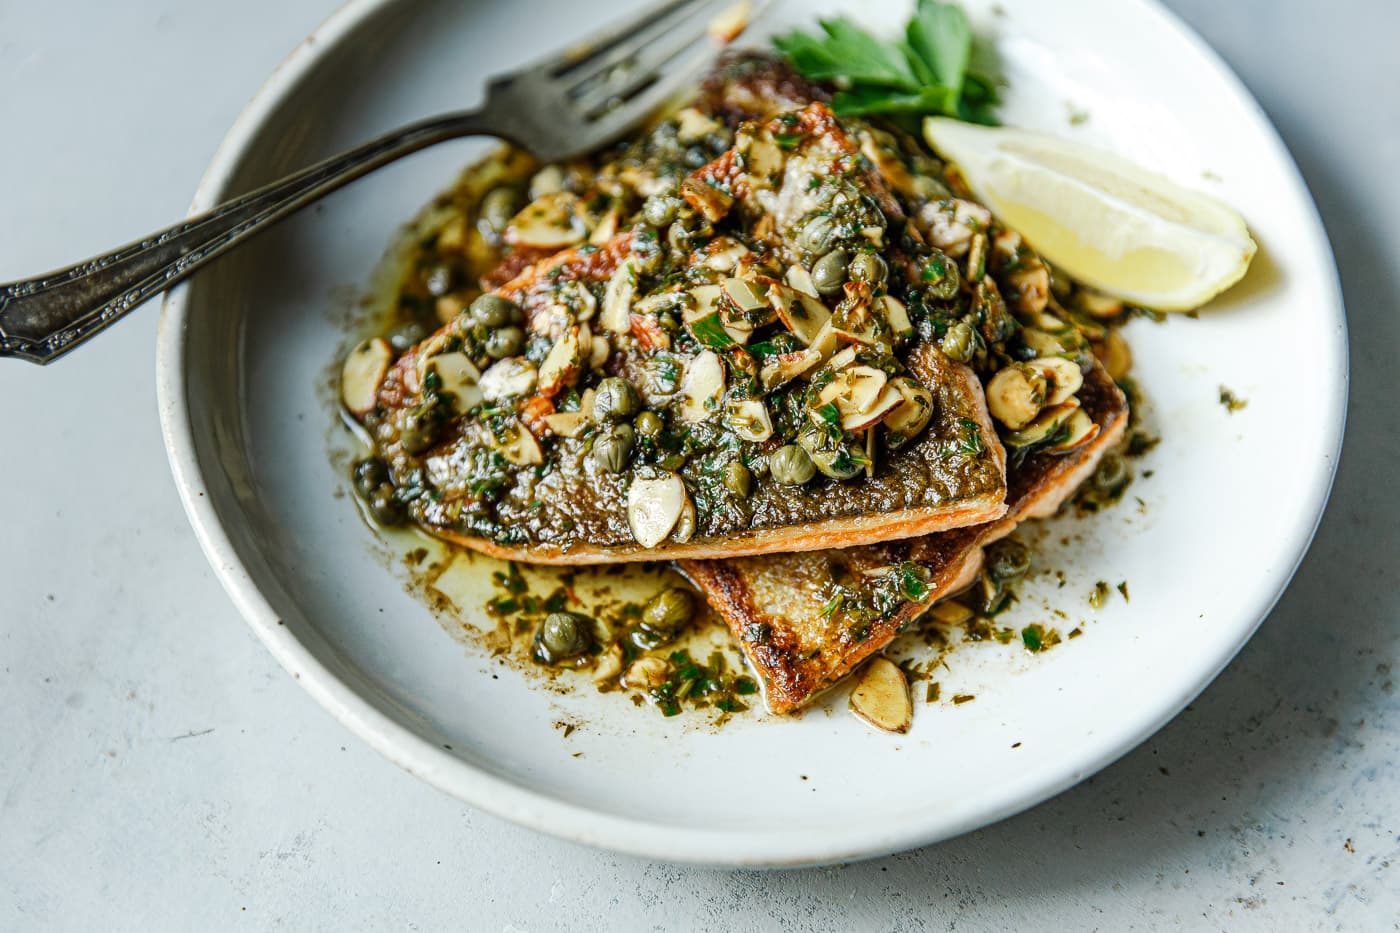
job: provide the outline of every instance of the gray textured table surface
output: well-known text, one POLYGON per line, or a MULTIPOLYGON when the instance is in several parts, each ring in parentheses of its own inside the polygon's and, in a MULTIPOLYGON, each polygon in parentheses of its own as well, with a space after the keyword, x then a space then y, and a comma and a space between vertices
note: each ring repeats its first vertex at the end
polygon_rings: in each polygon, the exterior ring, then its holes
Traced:
MULTIPOLYGON (((1316 195, 1338 257, 1350 315, 1353 374, 1349 431, 1332 502, 1310 555, 1281 604, 1235 663, 1170 727, 1097 777, 1024 815, 937 847, 845 868, 763 873, 687 869, 608 855, 557 842, 471 811, 403 773, 351 738, 280 670, 245 627, 204 563, 177 501, 159 437, 152 376, 157 309, 151 306, 69 364, 46 370, 0 364, 0 515, 0 929, 380 928, 533 930, 678 928, 901 929, 1400 929, 1400 702, 1394 691, 1400 597, 1395 356, 1400 347, 1400 66, 1394 65, 1400 6, 1393 0, 1169 0, 1235 66, 1279 127, 1316 195)), ((331 10, 329 0, 253 0, 221 4, 142 0, 121 4, 0 2, 0 281, 32 274, 124 241, 180 216, 221 134, 273 65, 331 10)))

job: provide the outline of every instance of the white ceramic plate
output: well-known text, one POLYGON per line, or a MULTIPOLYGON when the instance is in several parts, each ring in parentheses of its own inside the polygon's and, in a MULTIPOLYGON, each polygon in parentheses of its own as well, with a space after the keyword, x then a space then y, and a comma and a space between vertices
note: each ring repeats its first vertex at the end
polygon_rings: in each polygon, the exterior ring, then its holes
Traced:
MULTIPOLYGON (((454 640, 385 566, 326 452, 341 430, 325 390, 327 368, 345 346, 344 297, 362 288, 396 230, 489 144, 479 141, 447 145, 386 169, 286 223, 213 267, 167 300, 160 338, 159 389, 166 442, 185 505, 211 563, 250 624, 284 666, 336 717, 399 765, 473 805, 534 828, 590 844, 667 859, 740 864, 831 863, 944 839, 1012 814, 1070 786, 1129 750, 1179 712, 1232 658, 1276 600, 1308 545, 1329 489, 1343 428, 1346 370, 1344 318, 1328 243, 1295 166, 1258 107, 1217 57, 1171 17, 1145 0, 1006 1, 969 3, 982 34, 993 36, 1011 87, 1005 119, 1093 140, 1240 208, 1263 248, 1247 281, 1197 319, 1133 324, 1129 334, 1162 443, 1139 466, 1154 473, 1130 489, 1142 501, 1062 528, 1077 538, 1051 559, 1068 572, 1063 590, 1043 577, 1010 621, 1083 628, 1084 636, 1040 656, 997 644, 956 651, 942 680, 944 702, 920 707, 907 737, 880 735, 845 713, 843 696, 799 720, 749 716, 718 732, 636 710, 612 697, 546 693, 454 640), (1132 598, 1092 612, 1085 595, 1096 580, 1129 581, 1132 598), (1231 415, 1217 401, 1221 384, 1249 402, 1231 415), (553 724, 563 717, 586 724, 566 740, 553 724), (977 696, 961 706, 945 702, 954 692, 977 696), (1071 109, 1090 118, 1071 126, 1071 109)), ((229 133, 196 196, 196 210, 412 119, 472 103, 486 78, 594 28, 573 3, 360 2, 351 2, 288 58, 229 133)), ((894 30, 909 8, 900 2, 849 4, 868 25, 894 30)), ((793 2, 778 17, 786 25, 844 5, 793 2)))

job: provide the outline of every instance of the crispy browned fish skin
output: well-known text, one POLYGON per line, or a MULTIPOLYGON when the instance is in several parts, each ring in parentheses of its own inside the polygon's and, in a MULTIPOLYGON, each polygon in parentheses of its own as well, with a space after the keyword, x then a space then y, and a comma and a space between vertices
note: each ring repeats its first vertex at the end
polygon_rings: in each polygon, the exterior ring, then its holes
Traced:
MULTIPOLYGON (((495 509, 500 525, 529 539, 505 541, 461 528, 450 509, 462 491, 439 483, 440 497, 425 502, 419 519, 424 529, 442 538, 499 557, 536 563, 571 564, 668 559, 693 559, 852 547, 984 523, 1005 513, 1005 458, 987 411, 981 385, 969 368, 949 360, 929 342, 910 351, 909 371, 934 393, 934 416, 918 440, 883 457, 874 476, 847 484, 819 482, 801 487, 784 486, 765 476, 756 477, 744 511, 733 509, 702 510, 693 540, 645 548, 635 543, 625 513, 628 477, 589 468, 585 439, 556 438, 557 467, 540 476, 518 469, 495 509), (980 437, 982 450, 965 458, 949 457, 947 447, 972 427, 980 437)), ((633 232, 616 236, 597 250, 567 250, 528 268, 497 290, 532 316, 550 304, 558 282, 568 280, 606 281, 633 247, 633 232)), ((825 144, 822 157, 858 165, 857 148, 822 104, 813 104, 796 113, 796 126, 825 144)), ((395 364, 379 392, 381 410, 391 413, 415 402, 417 347, 395 364)), ((467 445, 461 420, 449 426, 431 451, 412 458, 392 439, 382 447, 390 459, 427 465, 434 456, 449 464, 456 451, 467 445)), ((865 185, 891 217, 902 211, 877 174, 864 169, 865 185)), ((639 357, 615 354, 606 372, 631 376, 626 367, 638 365, 639 357)), ((693 175, 726 170, 733 160, 722 156, 693 175)))
POLYGON ((900 630, 935 602, 968 586, 980 570, 984 546, 1009 534, 1023 520, 1051 515, 1095 469, 1103 454, 1120 441, 1127 422, 1127 401, 1097 363, 1078 394, 1083 408, 1101 428, 1096 438, 1084 447, 1063 456, 1037 455, 1009 472, 1008 513, 994 522, 919 538, 837 552, 817 552, 708 561, 681 560, 680 566, 725 620, 763 681, 766 703, 773 712, 790 713, 800 709, 874 653, 884 649, 900 630), (928 597, 917 603, 906 603, 892 616, 872 624, 864 638, 858 639, 844 627, 823 616, 833 561, 839 561, 855 573, 904 561, 915 561, 931 571, 928 597))

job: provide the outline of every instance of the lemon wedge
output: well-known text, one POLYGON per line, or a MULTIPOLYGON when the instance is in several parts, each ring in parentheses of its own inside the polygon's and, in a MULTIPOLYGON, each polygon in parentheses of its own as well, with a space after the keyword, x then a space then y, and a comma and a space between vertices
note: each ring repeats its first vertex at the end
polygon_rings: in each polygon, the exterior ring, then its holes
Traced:
POLYGON ((1240 214, 1215 199, 1181 187, 1118 156, 1059 138, 1012 128, 989 128, 932 116, 924 121, 925 138, 940 155, 959 166, 973 194, 1053 265, 1079 281, 1127 301, 1160 311, 1187 311, 1198 307, 1242 279, 1257 248, 1240 214))

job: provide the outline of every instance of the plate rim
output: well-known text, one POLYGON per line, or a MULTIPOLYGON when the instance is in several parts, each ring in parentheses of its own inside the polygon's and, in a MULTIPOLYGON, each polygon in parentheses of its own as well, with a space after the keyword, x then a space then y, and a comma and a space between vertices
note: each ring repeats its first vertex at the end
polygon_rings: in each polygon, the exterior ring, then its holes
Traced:
MULTIPOLYGON (((1108 735, 1087 754, 1046 775, 1029 795, 1019 787, 957 821, 913 822, 895 826, 855 824, 849 831, 754 832, 682 828, 611 815, 517 786, 450 754, 387 715, 329 669, 282 621, 241 559, 204 488, 186 389, 188 287, 183 285, 165 295, 158 324, 156 378, 161 431, 178 494, 203 553, 237 609, 265 647, 307 692, 346 728, 400 768, 469 805, 531 829, 587 845, 665 861, 730 866, 769 867, 829 864, 867 858, 943 841, 1022 812, 1066 790, 1127 754, 1174 719, 1238 654, 1279 601, 1310 548, 1328 501, 1340 458, 1349 390, 1349 355, 1345 306, 1334 255, 1317 207, 1294 158, 1260 104, 1227 63, 1203 38, 1158 0, 1132 1, 1187 43, 1252 112, 1260 132, 1310 210, 1308 240, 1328 272, 1322 285, 1337 326, 1328 350, 1335 378, 1330 406, 1330 442, 1309 470, 1308 497, 1299 514, 1312 516, 1287 573, 1206 673, 1155 705, 1154 714, 1108 735)), ((291 96, 322 58, 393 0, 349 0, 317 27, 275 68, 227 132, 201 178, 188 212, 193 217, 229 197, 228 185, 270 116, 291 96)))

